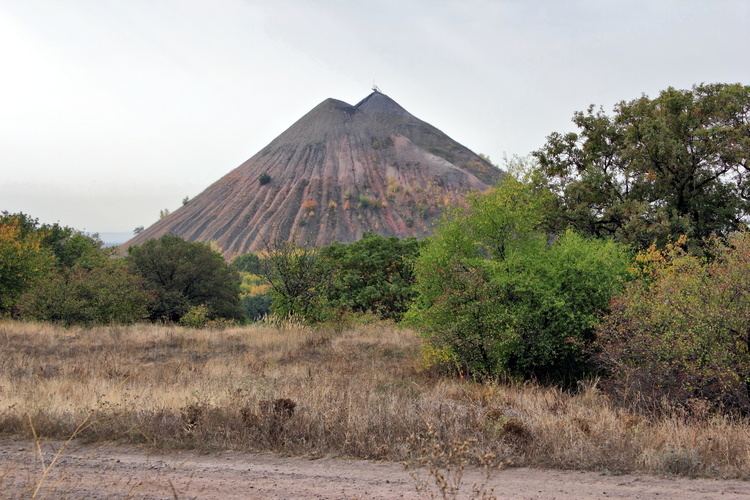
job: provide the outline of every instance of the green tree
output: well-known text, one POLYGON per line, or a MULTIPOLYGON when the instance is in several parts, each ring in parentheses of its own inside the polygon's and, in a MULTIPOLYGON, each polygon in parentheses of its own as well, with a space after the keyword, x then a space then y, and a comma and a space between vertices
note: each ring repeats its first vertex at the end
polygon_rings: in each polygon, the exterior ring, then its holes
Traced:
POLYGON ((270 294, 272 301, 271 312, 280 317, 295 316, 307 322, 323 321, 329 317, 330 311, 324 293, 327 287, 327 281, 330 277, 323 274, 319 259, 319 250, 314 248, 298 247, 288 242, 277 242, 266 250, 261 273, 270 286, 270 294))
POLYGON ((238 256, 232 261, 231 265, 236 271, 250 273, 256 275, 260 274, 262 269, 261 260, 255 253, 247 253, 238 256))
POLYGON ((21 213, 14 217, 4 212, 0 220, 0 315, 10 313, 20 296, 35 283, 44 277, 54 265, 54 256, 48 249, 43 246, 40 235, 35 232, 35 220, 29 226, 29 219, 21 213))
POLYGON ((265 316, 271 313, 272 297, 268 294, 262 294, 258 295, 246 295, 241 298, 241 304, 247 319, 251 321, 257 321, 261 319, 265 316))
POLYGON ((102 249, 102 242, 95 236, 89 236, 75 229, 55 223, 51 224, 40 224, 37 219, 23 213, 15 213, 1 212, 0 217, 0 224, 14 223, 18 225, 18 235, 21 239, 32 236, 38 239, 41 246, 52 253, 59 268, 70 268, 77 263, 91 259, 95 261, 111 254, 111 251, 102 249))
POLYGON ((696 245, 712 234, 724 236, 745 225, 750 192, 750 87, 737 84, 703 84, 688 90, 666 89, 655 98, 642 97, 617 104, 611 116, 591 106, 587 111, 575 113, 573 120, 578 132, 551 134, 543 148, 534 153, 548 186, 558 196, 560 215, 564 223, 583 233, 596 236, 613 236, 620 240, 644 249, 654 242, 661 246, 685 233, 696 245))
POLYGON ((71 269, 77 264, 91 265, 109 258, 112 252, 102 248, 102 243, 99 239, 84 234, 74 229, 56 224, 42 225, 39 229, 43 245, 51 250, 55 256, 58 267, 65 269, 71 269))
POLYGON ((551 237, 545 230, 549 223, 551 194, 508 176, 495 188, 487 193, 470 198, 468 208, 456 210, 445 219, 421 252, 415 266, 417 298, 409 312, 408 320, 422 331, 433 348, 452 360, 464 371, 477 376, 511 376, 572 385, 592 367, 588 355, 597 321, 607 308, 611 295, 618 290, 627 273, 628 257, 626 248, 613 242, 587 239, 569 231, 557 238, 551 237))
POLYGON ((149 315, 152 320, 178 321, 191 307, 205 304, 209 309, 209 318, 242 318, 242 312, 239 305, 240 281, 239 274, 228 266, 220 254, 211 249, 208 244, 186 241, 174 235, 165 235, 159 239, 147 241, 142 245, 129 248, 128 258, 132 270, 144 279, 146 289, 151 292, 154 298, 149 315))
POLYGON ((21 317, 69 323, 129 323, 143 318, 148 299, 138 278, 129 273, 121 259, 114 259, 111 249, 103 249, 100 240, 59 224, 39 224, 38 220, 22 213, 12 214, 5 212, 0 215, 0 309, 6 312, 10 310, 21 317))
POLYGON ((324 274, 330 277, 325 293, 328 304, 335 309, 342 311, 371 312, 383 318, 400 319, 414 296, 413 284, 414 280, 413 266, 421 244, 414 238, 401 239, 368 233, 361 239, 350 244, 336 243, 322 249, 320 253, 320 263, 324 274))

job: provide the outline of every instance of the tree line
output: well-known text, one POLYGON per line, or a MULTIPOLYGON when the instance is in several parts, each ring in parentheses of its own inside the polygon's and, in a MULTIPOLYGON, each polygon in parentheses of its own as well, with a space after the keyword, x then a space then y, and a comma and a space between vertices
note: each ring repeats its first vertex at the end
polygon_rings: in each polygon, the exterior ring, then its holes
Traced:
POLYGON ((133 247, 125 258, 118 258, 112 249, 104 248, 100 240, 59 224, 42 224, 24 213, 12 214, 5 212, 0 217, 0 314, 29 319, 52 321, 68 324, 129 323, 144 320, 168 322, 178 321, 191 307, 206 306, 209 319, 240 319, 242 315, 239 302, 239 275, 207 244, 187 242, 171 235, 133 247))
POLYGON ((67 227, 40 224, 24 214, 4 214, 0 219, 0 314, 67 323, 127 323, 146 319, 200 326, 257 319, 267 314, 316 324, 338 322, 362 314, 407 324, 423 334, 425 366, 473 377, 533 380, 574 388, 582 379, 601 377, 600 386, 624 402, 657 411, 664 402, 686 406, 698 399, 715 408, 750 411, 750 239, 747 228, 750 194, 750 87, 737 84, 710 84, 686 90, 666 89, 653 99, 645 96, 618 104, 611 115, 593 107, 573 115, 574 132, 551 133, 542 147, 524 161, 514 163, 511 173, 489 192, 469 196, 465 204, 449 209, 430 237, 421 241, 369 235, 354 243, 336 243, 316 250, 285 243, 270 245, 261 255, 245 254, 228 264, 208 245, 166 236, 132 248, 126 258, 116 258, 98 242, 67 227))

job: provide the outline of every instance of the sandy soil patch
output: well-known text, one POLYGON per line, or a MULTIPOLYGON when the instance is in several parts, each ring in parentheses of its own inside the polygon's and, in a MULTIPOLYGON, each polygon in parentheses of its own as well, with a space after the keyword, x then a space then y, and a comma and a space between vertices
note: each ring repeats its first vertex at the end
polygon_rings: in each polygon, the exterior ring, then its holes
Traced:
MULTIPOLYGON (((438 490, 417 492, 415 481, 401 464, 328 458, 314 460, 273 455, 230 452, 203 454, 188 451, 158 452, 138 447, 102 444, 87 445, 71 444, 46 479, 40 491, 40 498, 283 498, 352 499, 429 498, 431 493, 439 498, 438 490)), ((610 475, 598 473, 513 468, 491 472, 488 480, 482 470, 466 469, 459 498, 471 498, 473 485, 486 484, 497 498, 676 498, 687 499, 710 498, 746 498, 750 496, 750 482, 656 477, 641 475, 610 475)), ((32 442, 5 439, 0 442, 0 487, 5 498, 27 498, 40 476, 42 466, 32 442)), ((45 462, 49 463, 60 442, 44 444, 45 462)), ((421 470, 418 475, 429 481, 429 472, 421 470)))

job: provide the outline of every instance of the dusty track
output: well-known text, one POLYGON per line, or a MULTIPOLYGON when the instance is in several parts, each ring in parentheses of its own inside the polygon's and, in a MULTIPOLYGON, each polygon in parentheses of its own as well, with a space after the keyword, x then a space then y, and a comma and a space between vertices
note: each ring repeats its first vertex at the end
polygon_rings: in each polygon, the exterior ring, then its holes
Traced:
MULTIPOLYGON (((417 493, 414 481, 401 465, 354 460, 289 458, 274 455, 227 452, 206 455, 190 452, 157 453, 133 446, 72 444, 42 486, 40 497, 47 498, 247 498, 429 498, 429 492, 417 493)), ((709 498, 746 498, 750 496, 750 482, 682 479, 627 475, 605 475, 597 473, 541 470, 519 468, 493 472, 487 484, 498 498, 675 498, 686 499, 709 498)), ((14 498, 28 497, 40 475, 41 465, 32 443, 2 439, 0 443, 0 496, 14 498)), ((486 480, 482 471, 471 470, 464 475, 462 492, 469 496, 473 485, 486 480)), ((44 445, 45 460, 48 464, 60 442, 44 445)), ((421 471, 421 478, 429 479, 428 473, 421 471)))

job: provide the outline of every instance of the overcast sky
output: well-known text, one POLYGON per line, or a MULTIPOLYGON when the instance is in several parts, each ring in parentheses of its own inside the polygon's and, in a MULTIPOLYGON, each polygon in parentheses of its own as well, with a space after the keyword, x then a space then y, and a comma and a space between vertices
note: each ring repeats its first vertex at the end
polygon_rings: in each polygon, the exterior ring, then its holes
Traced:
POLYGON ((251 156, 326 96, 355 103, 369 93, 373 82, 413 114, 433 124, 468 147, 498 160, 505 154, 526 154, 540 146, 551 131, 570 129, 570 115, 594 102, 610 109, 616 101, 654 93, 670 85, 685 89, 698 82, 750 82, 750 0, 606 1, 307 1, 70 0, 66 1, 0 0, 0 210, 25 211, 47 222, 57 221, 91 231, 124 231, 156 221, 160 208, 177 208, 185 195, 192 196, 251 156))

